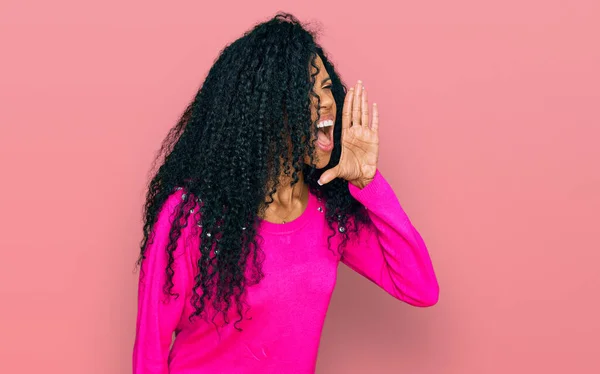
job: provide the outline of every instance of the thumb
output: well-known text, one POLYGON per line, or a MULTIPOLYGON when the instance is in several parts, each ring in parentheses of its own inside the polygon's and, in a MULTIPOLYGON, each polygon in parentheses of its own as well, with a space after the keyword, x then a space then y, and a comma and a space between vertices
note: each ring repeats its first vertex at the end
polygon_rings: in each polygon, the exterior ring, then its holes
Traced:
POLYGON ((323 173, 318 181, 318 185, 323 185, 328 183, 335 179, 338 175, 339 171, 339 165, 338 165, 333 168, 328 170, 323 173))

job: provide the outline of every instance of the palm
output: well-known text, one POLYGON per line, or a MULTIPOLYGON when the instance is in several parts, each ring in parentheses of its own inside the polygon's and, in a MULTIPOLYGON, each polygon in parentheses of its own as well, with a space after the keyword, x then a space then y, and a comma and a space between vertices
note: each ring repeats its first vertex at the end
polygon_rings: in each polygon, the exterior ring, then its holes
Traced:
POLYGON ((369 125, 369 111, 366 91, 362 87, 361 81, 355 86, 349 90, 344 101, 342 121, 342 134, 341 141, 342 149, 339 164, 324 173, 319 180, 324 184, 336 178, 342 178, 354 184, 363 185, 374 177, 377 168, 379 139, 378 133, 379 125, 379 117, 377 105, 373 104, 373 119, 369 125))
POLYGON ((342 150, 338 166, 340 168, 338 177, 351 181, 359 179, 363 176, 374 176, 377 167, 378 155, 378 147, 379 141, 377 132, 366 126, 361 126, 355 125, 342 131, 342 150))

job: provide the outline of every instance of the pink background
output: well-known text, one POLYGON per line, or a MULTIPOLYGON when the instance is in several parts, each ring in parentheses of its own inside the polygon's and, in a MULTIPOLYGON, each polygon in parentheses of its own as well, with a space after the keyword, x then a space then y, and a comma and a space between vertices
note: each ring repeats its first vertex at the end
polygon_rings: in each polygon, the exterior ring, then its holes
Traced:
POLYGON ((74 1, 1 1, 0 6, 0 161, 1 165, 0 360, 0 373, 128 373, 134 333, 137 273, 133 273, 141 232, 143 188, 153 154, 197 88, 221 48, 251 26, 283 9, 295 13, 300 19, 321 21, 324 34, 321 40, 349 85, 361 78, 381 112, 381 170, 394 187, 402 203, 428 244, 441 285, 440 303, 431 309, 418 309, 399 303, 343 265, 326 323, 318 363, 318 373, 600 373, 600 93, 600 3, 596 1, 423 1, 419 2, 283 1, 226 2, 74 1))

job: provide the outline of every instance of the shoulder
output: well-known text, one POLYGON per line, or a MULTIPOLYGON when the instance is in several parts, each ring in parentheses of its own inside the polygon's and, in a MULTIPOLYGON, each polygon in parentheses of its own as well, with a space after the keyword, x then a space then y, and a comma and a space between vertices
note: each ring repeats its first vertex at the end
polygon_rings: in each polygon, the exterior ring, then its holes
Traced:
POLYGON ((190 193, 181 187, 176 187, 167 198, 161 206, 159 216, 159 220, 168 221, 168 224, 173 224, 173 221, 176 215, 183 216, 187 216, 187 214, 180 215, 179 213, 183 210, 187 210, 191 213, 197 212, 199 207, 198 204, 198 200, 190 193))
POLYGON ((166 256, 169 252, 176 259, 190 250, 192 246, 197 246, 197 239, 199 236, 199 227, 196 222, 199 220, 199 209, 197 200, 185 190, 181 188, 177 188, 170 194, 160 207, 153 229, 152 244, 147 248, 151 251, 156 251, 160 248, 161 257, 166 256), (173 245, 172 249, 166 248, 169 244, 173 245), (175 238, 176 242, 172 243, 175 238))
POLYGON ((173 191, 162 204, 158 210, 158 216, 156 217, 155 230, 157 234, 162 234, 165 229, 169 229, 172 225, 178 208, 180 208, 184 191, 181 189, 173 191))
POLYGON ((175 226, 179 232, 179 237, 189 237, 190 235, 198 235, 199 209, 198 200, 190 193, 181 187, 177 187, 168 196, 159 209, 154 229, 156 236, 163 237, 171 236, 171 232, 175 226))

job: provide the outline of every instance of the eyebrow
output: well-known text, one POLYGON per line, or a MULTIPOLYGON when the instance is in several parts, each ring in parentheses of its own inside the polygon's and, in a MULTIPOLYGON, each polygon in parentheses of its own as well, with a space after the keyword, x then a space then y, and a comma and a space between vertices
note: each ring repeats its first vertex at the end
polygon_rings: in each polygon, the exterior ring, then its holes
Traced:
POLYGON ((323 84, 328 81, 331 81, 331 79, 332 78, 328 77, 322 80, 322 84, 323 84))

